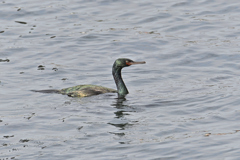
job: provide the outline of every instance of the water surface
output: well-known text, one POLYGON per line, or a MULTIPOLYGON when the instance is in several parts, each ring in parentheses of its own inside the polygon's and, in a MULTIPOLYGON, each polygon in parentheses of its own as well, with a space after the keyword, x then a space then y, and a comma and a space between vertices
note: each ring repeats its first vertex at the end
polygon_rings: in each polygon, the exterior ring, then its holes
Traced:
POLYGON ((100 160, 113 159, 117 160, 124 159, 178 160, 207 159, 224 159, 239 160, 239 155, 239 100, 240 92, 239 87, 240 51, 239 47, 240 25, 240 2, 234 1, 213 0, 189 1, 140 1, 97 0, 85 1, 74 0, 68 1, 54 0, 49 2, 24 0, 20 1, 5 0, 0 2, 1 25, 0 32, 0 159, 53 159, 96 159, 100 160), (123 69, 123 77, 130 93, 123 99, 118 99, 116 94, 112 93, 83 98, 73 98, 57 94, 44 94, 31 92, 32 89, 59 89, 82 84, 94 84, 116 89, 111 73, 111 68, 115 59, 123 57, 129 58, 137 61, 146 61, 146 64, 133 66, 123 69))

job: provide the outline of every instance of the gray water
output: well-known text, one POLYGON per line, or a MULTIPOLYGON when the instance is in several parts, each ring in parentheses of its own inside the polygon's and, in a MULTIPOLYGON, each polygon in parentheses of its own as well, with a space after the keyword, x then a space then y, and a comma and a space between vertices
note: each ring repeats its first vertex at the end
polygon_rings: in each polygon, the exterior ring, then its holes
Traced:
POLYGON ((240 15, 240 2, 235 0, 187 0, 183 1, 171 0, 160 1, 154 0, 145 1, 141 0, 57 0, 47 1, 11 0, 1 0, 0 5, 0 135, 0 160, 14 159, 25 160, 93 159, 102 160, 131 160, 136 159, 147 160, 191 160, 195 159, 240 160, 240 128, 239 124, 240 116, 240 80, 239 75, 240 63, 240 15), (82 84, 94 84, 116 89, 111 73, 111 68, 115 59, 124 57, 139 61, 146 61, 146 64, 133 66, 123 69, 123 78, 130 93, 123 99, 118 99, 116 94, 112 93, 83 98, 72 98, 64 95, 36 93, 29 90, 52 89, 59 89, 82 84))

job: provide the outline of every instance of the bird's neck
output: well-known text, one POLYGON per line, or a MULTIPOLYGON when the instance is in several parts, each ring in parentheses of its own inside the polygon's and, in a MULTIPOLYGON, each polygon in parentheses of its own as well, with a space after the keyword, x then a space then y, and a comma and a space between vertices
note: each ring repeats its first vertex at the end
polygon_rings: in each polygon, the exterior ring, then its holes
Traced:
POLYGON ((121 96, 123 96, 129 93, 127 88, 122 78, 121 73, 122 68, 120 67, 113 66, 112 71, 113 77, 115 81, 117 88, 118 94, 121 96))

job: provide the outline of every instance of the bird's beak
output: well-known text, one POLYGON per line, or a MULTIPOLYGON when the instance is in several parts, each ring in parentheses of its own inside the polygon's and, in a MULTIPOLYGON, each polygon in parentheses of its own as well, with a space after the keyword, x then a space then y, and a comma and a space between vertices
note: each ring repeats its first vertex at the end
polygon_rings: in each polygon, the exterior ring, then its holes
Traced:
POLYGON ((141 64, 145 64, 147 62, 143 61, 137 62, 133 61, 135 62, 128 62, 128 66, 129 65, 141 64))

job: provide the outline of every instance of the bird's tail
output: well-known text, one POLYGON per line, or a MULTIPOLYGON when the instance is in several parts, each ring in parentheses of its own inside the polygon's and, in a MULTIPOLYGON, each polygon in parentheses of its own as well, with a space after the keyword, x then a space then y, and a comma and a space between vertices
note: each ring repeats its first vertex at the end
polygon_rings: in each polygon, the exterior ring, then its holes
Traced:
POLYGON ((46 90, 30 90, 34 92, 47 93, 60 93, 60 90, 53 89, 50 89, 46 90))

